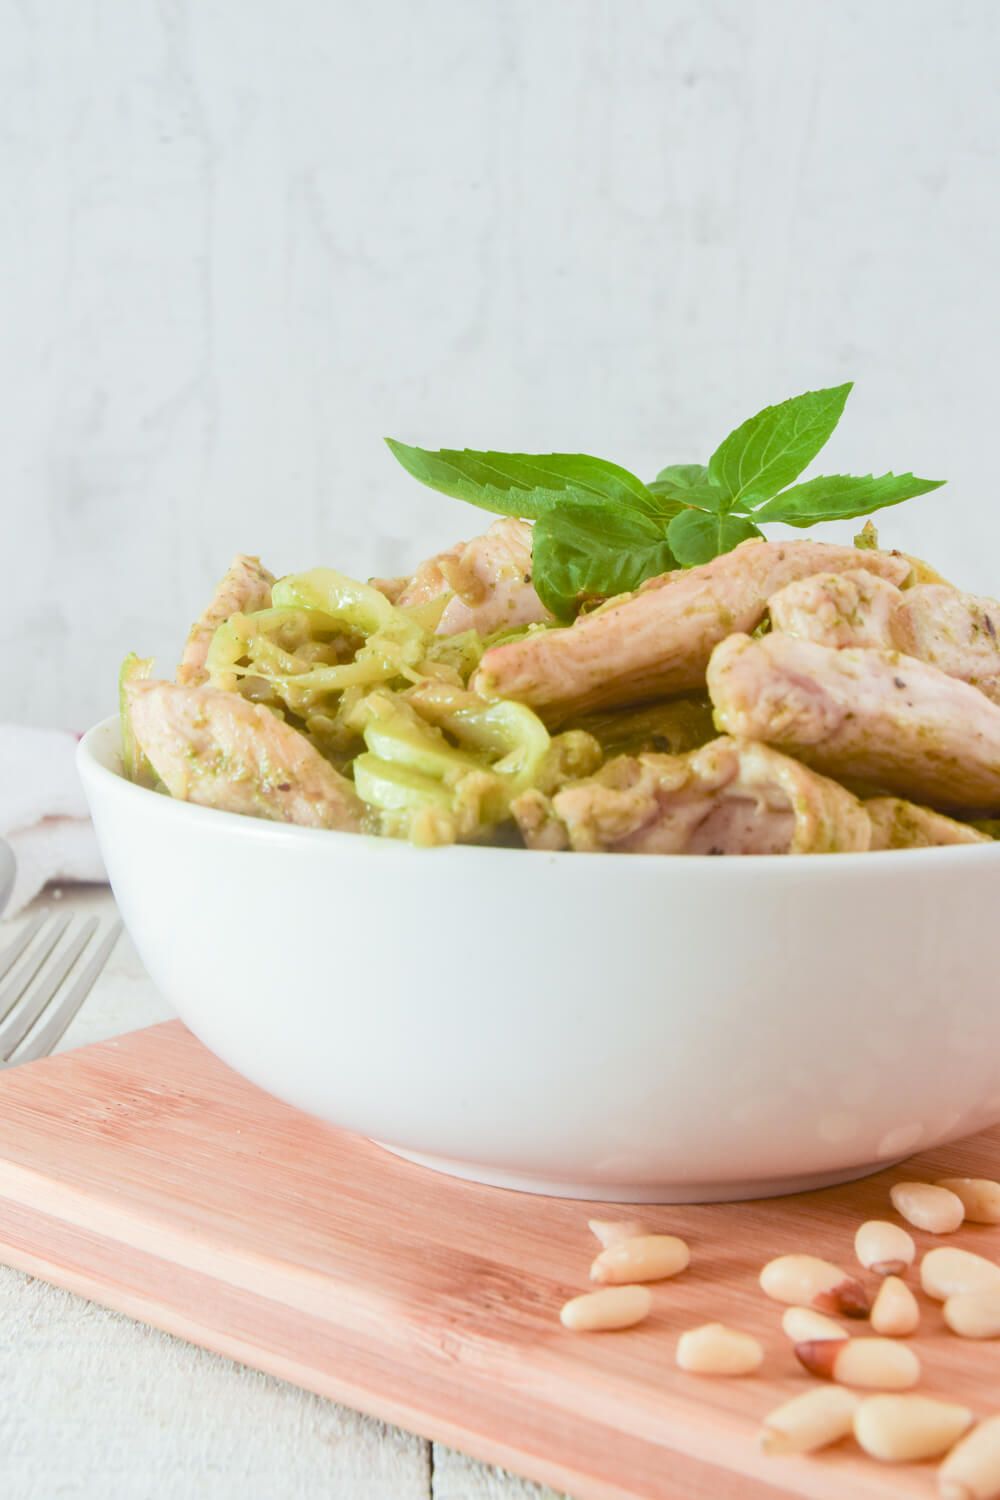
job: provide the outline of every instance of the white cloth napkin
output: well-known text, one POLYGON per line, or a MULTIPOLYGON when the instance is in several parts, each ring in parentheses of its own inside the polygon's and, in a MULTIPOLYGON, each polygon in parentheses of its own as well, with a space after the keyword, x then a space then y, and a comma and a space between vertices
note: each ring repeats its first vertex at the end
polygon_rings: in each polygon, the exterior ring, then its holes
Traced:
POLYGON ((75 765, 76 737, 70 732, 0 724, 0 834, 12 847, 18 865, 12 897, 4 915, 9 916, 21 909, 48 883, 54 880, 103 882, 107 880, 75 765))

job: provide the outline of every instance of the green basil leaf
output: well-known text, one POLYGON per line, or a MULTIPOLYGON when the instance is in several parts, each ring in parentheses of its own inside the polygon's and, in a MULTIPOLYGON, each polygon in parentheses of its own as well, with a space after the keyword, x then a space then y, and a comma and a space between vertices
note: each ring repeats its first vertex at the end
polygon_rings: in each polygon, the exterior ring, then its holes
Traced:
POLYGON ((668 528, 667 537, 674 554, 683 566, 691 566, 707 562, 716 556, 729 551, 745 540, 762 535, 756 525, 747 518, 730 514, 712 515, 689 509, 673 519, 668 528))
POLYGON ((649 486, 659 506, 659 514, 672 516, 687 508, 716 513, 729 510, 732 506, 729 497, 718 487, 710 484, 694 485, 688 487, 674 486, 668 481, 656 480, 649 486))
POLYGON ((709 480, 708 467, 697 464, 667 465, 648 487, 659 500, 669 499, 680 505, 670 513, 677 514, 679 508, 689 506, 699 510, 715 513, 733 508, 732 501, 727 492, 709 480))
POLYGON ((899 476, 890 473, 879 476, 822 476, 784 491, 753 512, 758 521, 782 522, 797 527, 807 527, 819 522, 858 517, 929 492, 941 486, 945 481, 924 480, 907 473, 899 476))
POLYGON ((676 490, 669 482, 653 481, 648 486, 654 500, 656 518, 666 521, 688 506, 687 496, 689 491, 676 490), (685 498, 681 499, 681 493, 685 498))
POLYGON ((663 526, 637 510, 605 501, 565 496, 558 506, 544 512, 534 527, 532 581, 543 603, 560 619, 571 618, 582 603, 632 591, 644 581, 667 571, 677 565, 663 526))
POLYGON ((495 513, 536 519, 566 492, 614 501, 655 514, 656 504, 646 485, 628 470, 605 460, 582 454, 549 454, 537 455, 468 450, 429 451, 386 438, 387 445, 404 468, 417 479, 432 488, 495 513))
POLYGON ((766 408, 746 421, 724 440, 709 461, 709 477, 736 501, 745 497, 750 502, 767 500, 795 480, 827 442, 838 422, 853 384, 847 383, 840 386, 806 393, 766 408))
POLYGON ((668 466, 660 470, 654 483, 666 483, 674 487, 681 487, 688 488, 709 482, 709 475, 707 466, 699 464, 678 464, 668 466))

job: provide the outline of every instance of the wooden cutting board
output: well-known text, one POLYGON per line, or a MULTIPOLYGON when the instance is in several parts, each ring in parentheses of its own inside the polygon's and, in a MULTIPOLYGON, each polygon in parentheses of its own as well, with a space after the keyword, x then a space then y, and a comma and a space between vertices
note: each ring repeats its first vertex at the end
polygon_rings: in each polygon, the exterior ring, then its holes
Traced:
MULTIPOLYGON (((775 1254, 804 1249, 853 1265, 853 1230, 864 1217, 892 1217, 887 1188, 902 1176, 998 1175, 1000 1128, 856 1184, 807 1195, 742 1204, 641 1209, 652 1228, 682 1234, 693 1247, 690 1271, 655 1289, 654 1315, 640 1328, 613 1334, 571 1335, 557 1321, 562 1301, 584 1289, 595 1246, 586 1225, 596 1206, 477 1187, 414 1166, 280 1104, 230 1071, 175 1022, 20 1068, 0 1077, 0 1260, 199 1344, 588 1500, 687 1500, 798 1495, 822 1500, 933 1495, 934 1467, 875 1465, 849 1443, 812 1458, 766 1458, 756 1448, 758 1421, 779 1401, 810 1386, 780 1330, 780 1311, 757 1288, 758 1268, 775 1254), (710 1319, 757 1332, 768 1352, 760 1374, 744 1379, 693 1377, 675 1368, 677 1333, 710 1319)), ((923 1327, 911 1341, 924 1363, 924 1391, 965 1402, 981 1413, 1000 1406, 1000 1342, 976 1344, 949 1335, 937 1305, 923 1301, 923 1327)), ((1000 1227, 966 1226, 948 1241, 1000 1258, 1000 1227)))

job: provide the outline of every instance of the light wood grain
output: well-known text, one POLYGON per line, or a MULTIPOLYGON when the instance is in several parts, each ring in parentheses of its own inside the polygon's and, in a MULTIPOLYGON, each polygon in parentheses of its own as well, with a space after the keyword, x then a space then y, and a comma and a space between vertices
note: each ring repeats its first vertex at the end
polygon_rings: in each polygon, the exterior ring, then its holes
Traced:
MULTIPOLYGON (((625 1334, 580 1337, 562 1331, 556 1316, 563 1300, 584 1286, 594 1246, 585 1226, 592 1207, 476 1187, 416 1168, 281 1105, 232 1074, 175 1022, 15 1071, 0 1081, 0 1259, 160 1327, 546 1484, 597 1500, 713 1496, 738 1479, 740 1496, 897 1497, 932 1493, 930 1470, 876 1466, 846 1446, 819 1459, 767 1459, 755 1449, 756 1425, 773 1404, 808 1385, 779 1330, 779 1310, 758 1292, 756 1271, 772 1255, 804 1247, 850 1264, 852 1232, 861 1218, 888 1214, 888 1186, 903 1175, 996 1175, 1000 1133, 982 1135, 859 1184, 800 1197, 747 1204, 650 1209, 650 1223, 689 1238, 694 1258, 690 1272, 658 1289, 650 1322, 625 1334), (738 1381, 700 1379, 678 1372, 672 1359, 678 1331, 718 1316, 759 1334, 768 1349, 761 1375, 738 1381)), ((951 1338, 936 1307, 925 1303, 923 1325, 913 1344, 925 1362, 924 1390, 961 1399, 981 1412, 997 1400, 996 1349, 951 1338)), ((1000 1251, 1000 1228, 969 1226, 951 1240, 993 1255, 1000 1251)))

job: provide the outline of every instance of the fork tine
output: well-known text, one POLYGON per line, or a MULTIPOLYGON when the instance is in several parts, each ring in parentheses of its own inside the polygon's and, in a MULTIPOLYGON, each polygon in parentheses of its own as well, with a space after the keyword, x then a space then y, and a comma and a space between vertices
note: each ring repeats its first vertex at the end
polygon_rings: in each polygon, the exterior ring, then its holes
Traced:
POLYGON ((28 986, 64 932, 70 920, 68 913, 45 924, 42 928, 38 943, 29 950, 26 958, 0 991, 0 1020, 4 1019, 28 986))
MULTIPOLYGON (((50 1054, 83 1003, 106 964, 122 931, 122 922, 116 919, 72 986, 62 999, 50 1007, 46 1020, 22 1048, 14 1061, 15 1066, 50 1054)), ((0 1063, 0 1068, 11 1064, 0 1063)))
POLYGON ((7 1019, 0 1026, 0 1060, 8 1059, 47 1007, 98 927, 98 919, 92 916, 82 923, 78 931, 71 934, 70 940, 56 956, 55 963, 41 971, 39 981, 30 988, 23 1003, 14 1007, 7 1019))
POLYGON ((46 919, 46 913, 42 910, 29 920, 0 956, 0 979, 4 978, 46 919))

